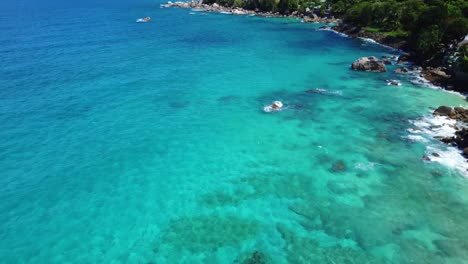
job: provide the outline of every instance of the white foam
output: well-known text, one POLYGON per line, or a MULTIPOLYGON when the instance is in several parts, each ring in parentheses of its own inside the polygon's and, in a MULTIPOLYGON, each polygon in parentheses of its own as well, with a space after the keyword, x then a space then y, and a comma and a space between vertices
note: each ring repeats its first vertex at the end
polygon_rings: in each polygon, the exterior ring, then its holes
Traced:
POLYGON ((398 80, 386 80, 388 86, 402 86, 402 83, 398 80))
POLYGON ((321 28, 317 30, 322 31, 329 31, 339 35, 343 37, 350 37, 347 34, 343 33, 337 31, 332 29, 333 28, 321 28))
POLYGON ((456 129, 456 120, 450 119, 444 116, 435 116, 429 115, 420 119, 409 121, 421 130, 417 133, 423 133, 429 135, 433 137, 451 137, 455 135, 456 129))
POLYGON ((267 112, 272 112, 281 111, 285 108, 274 108, 270 105, 266 105, 268 106, 264 106, 263 111, 269 113, 267 112))
POLYGON ((360 39, 366 42, 372 43, 375 44, 381 44, 379 43, 374 40, 369 38, 359 37, 360 39))
POLYGON ((461 151, 455 147, 443 144, 439 142, 430 143, 432 138, 439 138, 452 137, 456 134, 457 128, 464 126, 455 120, 442 116, 438 116, 428 115, 419 119, 410 121, 416 128, 406 129, 410 134, 405 137, 411 141, 428 143, 426 147, 426 156, 428 162, 436 162, 444 166, 457 170, 466 177, 468 177, 468 161, 461 155, 461 151), (436 156, 432 154, 436 152, 436 156))
MULTIPOLYGON (((409 73, 412 77, 412 79, 410 81, 411 83, 422 86, 427 88, 439 90, 442 90, 449 93, 455 94, 465 99, 466 99, 466 96, 465 95, 455 91, 452 91, 444 89, 441 87, 433 84, 429 81, 423 77, 421 75, 421 71, 409 71, 409 73)), ((407 64, 410 65, 412 64, 407 64)))
POLYGON ((382 44, 374 40, 369 38, 359 37, 357 37, 365 42, 377 45, 390 49, 394 51, 399 51, 399 49, 394 48, 387 45, 382 44))
POLYGON ((420 76, 420 71, 413 71, 409 73, 413 76, 413 79, 410 81, 411 83, 423 86, 427 88, 436 89, 442 89, 442 87, 432 84, 431 82, 424 78, 420 76))
POLYGON ((461 173, 466 177, 468 177, 468 163, 466 159, 461 155, 461 151, 454 147, 448 147, 445 149, 441 149, 429 146, 426 149, 426 154, 430 161, 431 162, 436 162, 447 167, 453 168, 457 170, 461 173), (432 153, 437 153, 437 156, 432 155, 432 153))
POLYGON ((411 141, 417 142, 421 142, 425 143, 430 141, 424 137, 420 135, 409 135, 404 138, 406 138, 411 141))

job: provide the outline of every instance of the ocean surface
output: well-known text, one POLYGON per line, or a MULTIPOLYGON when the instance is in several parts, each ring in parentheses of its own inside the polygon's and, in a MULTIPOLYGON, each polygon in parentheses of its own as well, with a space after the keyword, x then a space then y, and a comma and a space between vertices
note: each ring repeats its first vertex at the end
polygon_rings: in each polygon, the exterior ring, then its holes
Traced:
POLYGON ((360 263, 468 263, 468 180, 464 163, 457 152, 420 131, 417 125, 429 119, 434 108, 440 105, 468 106, 467 101, 459 95, 413 83, 415 77, 394 75, 392 65, 387 73, 367 73, 350 71, 349 65, 360 56, 398 55, 397 51, 361 39, 351 39, 331 31, 319 30, 320 24, 304 24, 295 19, 274 19, 195 12, 188 9, 160 9, 158 1, 141 0, 93 1, 0 1, 0 263, 360 263), (263 106, 280 99, 286 107, 283 111, 264 113, 263 106), (387 86, 385 79, 400 79, 402 87, 387 86), (135 23, 136 19, 147 16, 154 18, 150 23, 135 23))

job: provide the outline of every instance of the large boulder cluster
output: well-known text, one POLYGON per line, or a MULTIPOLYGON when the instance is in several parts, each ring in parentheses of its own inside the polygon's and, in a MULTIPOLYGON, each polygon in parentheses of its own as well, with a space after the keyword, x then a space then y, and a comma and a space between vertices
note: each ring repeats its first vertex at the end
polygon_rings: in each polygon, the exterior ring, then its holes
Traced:
POLYGON ((351 68, 354 70, 362 71, 379 72, 386 72, 386 68, 385 63, 374 56, 369 56, 371 57, 362 57, 358 59, 352 63, 351 68))
MULTIPOLYGON (((456 146, 463 151, 463 155, 468 159, 468 128, 463 125, 457 128, 458 130, 453 137, 448 137, 440 139, 442 142, 456 146)), ((464 124, 468 123, 468 110, 461 107, 456 107, 452 108, 447 106, 441 106, 435 110, 432 114, 439 116, 444 116, 458 121, 464 124)))

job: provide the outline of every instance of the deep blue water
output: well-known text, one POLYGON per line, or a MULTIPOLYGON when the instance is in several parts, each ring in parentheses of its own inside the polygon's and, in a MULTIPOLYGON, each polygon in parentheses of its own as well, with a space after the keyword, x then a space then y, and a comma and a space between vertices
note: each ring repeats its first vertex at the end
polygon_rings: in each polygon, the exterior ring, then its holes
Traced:
POLYGON ((348 70, 350 63, 359 56, 394 54, 399 52, 360 40, 350 39, 329 31, 316 31, 320 25, 302 24, 295 20, 209 14, 205 16, 182 9, 160 9, 158 1, 87 1, 81 2, 10 0, 0 2, 0 263, 242 263, 256 252, 268 263, 465 263, 468 257, 468 194, 467 180, 459 169, 441 164, 425 162, 420 158, 433 148, 442 152, 448 148, 434 139, 426 138, 427 142, 408 140, 408 129, 414 127, 410 121, 429 114, 432 108, 442 104, 467 106, 461 96, 409 83, 410 77, 395 76, 392 70, 384 74, 360 73, 348 70), (286 110, 265 114, 261 108, 274 100, 283 100, 286 110), (387 78, 402 78, 402 87, 386 86, 387 78), (152 23, 138 24, 135 19, 151 15, 152 23), (324 89, 317 93, 305 92, 317 88, 324 89))

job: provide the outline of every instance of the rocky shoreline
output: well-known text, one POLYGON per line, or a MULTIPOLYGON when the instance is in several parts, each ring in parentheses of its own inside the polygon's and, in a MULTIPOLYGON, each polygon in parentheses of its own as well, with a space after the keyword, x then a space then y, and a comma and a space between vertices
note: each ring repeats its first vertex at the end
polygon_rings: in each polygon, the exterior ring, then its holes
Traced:
POLYGON ((456 107, 452 108, 447 106, 439 106, 433 113, 434 116, 442 116, 453 120, 457 122, 453 125, 453 129, 455 129, 454 135, 448 137, 444 137, 436 138, 445 143, 458 148, 462 150, 464 158, 468 158, 468 110, 461 107, 456 107))
MULTIPOLYGON (((390 47, 398 50, 405 51, 409 50, 408 44, 406 40, 402 38, 390 36, 377 32, 367 32, 358 27, 342 23, 341 23, 331 28, 334 30, 353 38, 360 38, 371 39, 382 45, 390 47)), ((433 85, 448 90, 462 93, 466 92, 466 87, 459 86, 454 80, 452 74, 448 68, 442 66, 434 67, 411 66, 411 68, 416 68, 419 73, 419 77, 423 78, 433 85)), ((412 54, 405 52, 398 59, 397 64, 403 65, 406 64, 412 64, 412 54)), ((411 71, 415 71, 414 69, 410 69, 406 67, 396 69, 395 73, 405 74, 411 71)))
POLYGON ((260 16, 265 17, 292 18, 296 18, 301 19, 302 22, 307 23, 340 23, 342 20, 332 17, 320 17, 312 12, 304 12, 304 13, 295 11, 289 14, 281 14, 278 12, 263 12, 257 9, 253 10, 249 10, 238 7, 223 6, 216 3, 212 4, 204 4, 200 2, 172 2, 170 1, 166 4, 162 4, 161 7, 164 8, 172 8, 170 7, 181 8, 195 9, 199 11, 221 13, 225 14, 240 15, 260 16))
MULTIPOLYGON (((340 19, 332 17, 320 17, 312 12, 303 12, 305 13, 294 12, 290 14, 281 14, 277 12, 263 12, 259 10, 249 10, 238 7, 234 7, 222 6, 218 4, 204 4, 200 2, 172 2, 170 1, 166 4, 162 4, 160 8, 179 8, 194 9, 192 11, 221 13, 224 14, 287 18, 296 18, 305 23, 322 23, 327 24, 332 23, 337 25, 330 27, 324 26, 324 28, 329 28, 339 33, 343 33, 352 38, 359 38, 370 39, 382 45, 402 51, 409 50, 406 39, 396 37, 388 36, 378 32, 367 32, 358 27, 343 24, 340 19)), ((438 87, 459 92, 464 92, 461 88, 453 85, 452 77, 447 68, 443 67, 423 67, 412 64, 412 57, 410 53, 403 53, 398 57, 389 58, 383 55, 381 61, 375 57, 365 57, 357 59, 351 66, 352 70, 375 72, 386 72, 385 64, 392 64, 389 59, 397 59, 396 65, 402 65, 394 71, 398 74, 416 74, 426 82, 438 87)), ((441 106, 433 112, 433 116, 441 116, 452 121, 457 124, 451 125, 455 132, 454 134, 448 137, 434 137, 445 143, 459 148, 463 153, 464 158, 468 158, 468 111, 460 107, 453 108, 445 106, 441 106)))
MULTIPOLYGON (((403 51, 408 49, 407 41, 403 38, 388 36, 378 32, 367 32, 358 27, 345 24, 339 19, 332 17, 320 17, 310 11, 302 12, 295 11, 290 14, 281 14, 278 12, 263 12, 259 10, 249 10, 238 7, 223 6, 216 3, 212 4, 205 4, 197 1, 189 2, 184 2, 180 1, 174 2, 168 1, 167 4, 161 4, 161 8, 180 8, 193 9, 197 11, 239 15, 286 18, 296 18, 305 23, 313 23, 338 24, 330 28, 338 32, 343 33, 352 38, 363 38, 373 40, 382 45, 403 51)), ((452 76, 447 68, 443 67, 429 67, 411 66, 417 68, 419 76, 433 85, 448 90, 459 92, 464 92, 464 88, 454 85, 452 76)), ((397 64, 410 64, 412 58, 409 53, 404 53, 398 59, 397 64)), ((398 69, 394 72, 402 74, 415 71, 404 67, 398 69)))

